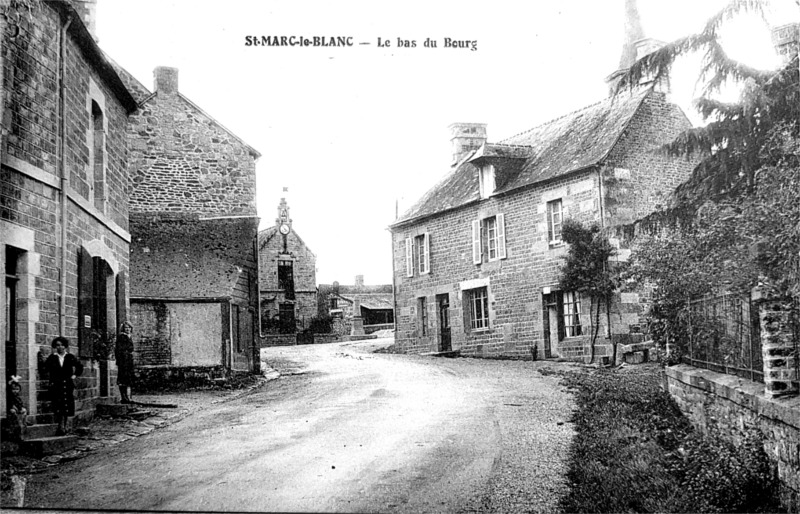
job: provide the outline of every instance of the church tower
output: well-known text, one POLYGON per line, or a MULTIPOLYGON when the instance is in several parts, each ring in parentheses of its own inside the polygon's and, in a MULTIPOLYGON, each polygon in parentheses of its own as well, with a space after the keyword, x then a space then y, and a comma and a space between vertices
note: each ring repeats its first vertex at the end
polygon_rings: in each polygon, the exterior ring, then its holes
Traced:
MULTIPOLYGON (((618 69, 605 79, 609 87, 609 94, 614 94, 617 85, 622 77, 636 61, 664 46, 664 42, 651 38, 645 37, 637 4, 637 0, 625 0, 624 37, 621 55, 618 69)), ((640 84, 646 84, 653 81, 644 78, 640 84)))

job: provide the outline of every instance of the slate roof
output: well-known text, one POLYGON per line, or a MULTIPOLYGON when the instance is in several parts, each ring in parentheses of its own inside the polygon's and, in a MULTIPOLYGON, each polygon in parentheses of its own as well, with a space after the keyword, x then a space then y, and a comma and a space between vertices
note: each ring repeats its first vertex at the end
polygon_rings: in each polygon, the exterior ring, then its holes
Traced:
POLYGON ((130 282, 130 295, 134 298, 231 298, 241 275, 248 266, 254 269, 253 240, 257 233, 258 217, 244 217, 203 219, 196 215, 161 215, 132 213, 130 220, 131 235, 130 282))
POLYGON ((447 175, 394 223, 393 227, 409 221, 447 211, 479 200, 479 188, 478 169, 474 162, 484 158, 500 158, 507 162, 512 159, 520 163, 512 173, 506 172, 502 182, 498 181, 496 194, 506 193, 521 188, 560 177, 601 163, 608 155, 625 130, 644 99, 652 89, 646 88, 632 94, 610 98, 542 124, 531 129, 466 155, 447 175))
MULTIPOLYGON (((136 101, 117 73, 113 65, 107 58, 89 32, 83 21, 69 24, 68 32, 75 40, 82 53, 89 63, 106 83, 128 113, 135 111, 137 106, 136 101)), ((58 12, 63 19, 71 18, 81 20, 81 16, 70 3, 59 0, 46 0, 46 4, 58 12)))

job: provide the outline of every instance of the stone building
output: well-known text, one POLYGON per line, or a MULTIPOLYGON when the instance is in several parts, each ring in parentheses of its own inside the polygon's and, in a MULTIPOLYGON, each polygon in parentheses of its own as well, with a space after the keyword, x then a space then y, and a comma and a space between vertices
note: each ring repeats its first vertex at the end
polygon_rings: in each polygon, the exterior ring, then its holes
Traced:
MULTIPOLYGON (((559 290, 560 269, 567 251, 560 232, 564 218, 607 227, 630 222, 656 209, 676 186, 688 177, 694 164, 684 158, 671 158, 655 151, 691 125, 681 109, 669 102, 658 84, 642 84, 637 90, 609 98, 493 144, 487 143, 485 124, 452 124, 453 165, 443 179, 391 225, 395 284, 396 341, 399 348, 412 353, 459 350, 466 355, 524 357, 536 351, 539 357, 561 357, 578 360, 586 358, 594 316, 589 315, 590 300, 574 292, 559 290)), ((610 317, 601 316, 597 356, 611 356, 611 338, 639 331, 640 303, 636 293, 617 296, 610 317)), ((629 1, 620 72, 658 43, 643 37, 634 2, 629 1)), ((620 74, 619 70, 607 79, 611 89, 620 74)), ((629 252, 620 249, 617 258, 624 260, 629 252)))
POLYGON ((358 314, 362 319, 365 332, 370 333, 377 330, 393 328, 394 316, 392 285, 364 285, 364 275, 356 275, 354 284, 349 285, 338 284, 319 284, 319 316, 324 317, 330 316, 333 320, 334 331, 342 335, 349 334, 352 324, 352 320, 355 314, 354 309, 357 301, 359 308, 358 314))
POLYGON ((258 232, 259 277, 262 329, 265 333, 279 333, 290 334, 309 328, 311 321, 317 314, 316 257, 293 227, 286 201, 283 197, 278 207, 278 214, 275 225, 258 232))
POLYGON ((255 201, 255 162, 260 154, 179 92, 178 69, 159 66, 155 69, 154 92, 149 91, 117 64, 119 74, 137 99, 138 109, 131 115, 127 126, 130 143, 129 171, 131 184, 130 210, 131 252, 131 321, 134 327, 135 360, 140 377, 145 380, 223 378, 231 372, 253 372, 259 364, 254 356, 258 306, 256 241, 258 222, 255 201))
POLYGON ((5 293, 0 296, 0 323, 7 342, 0 356, 0 416, 6 417, 6 386, 11 375, 20 377, 23 401, 36 423, 49 423, 52 418, 40 365, 51 352, 50 341, 61 334, 71 341, 70 350, 86 366, 83 375, 76 380, 76 417, 91 418, 98 403, 111 402, 115 393, 115 367, 106 350, 113 342, 117 325, 128 317, 128 259, 131 236, 129 231, 126 127, 136 102, 98 47, 90 31, 94 1, 27 1, 28 7, 3 3, 0 14, 2 109, 2 170, 0 174, 0 265, 5 271, 5 293))

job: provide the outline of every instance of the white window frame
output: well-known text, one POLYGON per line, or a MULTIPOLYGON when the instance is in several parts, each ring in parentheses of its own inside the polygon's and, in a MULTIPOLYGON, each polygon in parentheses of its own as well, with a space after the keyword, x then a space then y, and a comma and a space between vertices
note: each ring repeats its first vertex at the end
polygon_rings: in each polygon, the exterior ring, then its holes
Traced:
POLYGON ((473 263, 477 265, 482 263, 484 243, 486 243, 487 255, 487 260, 490 262, 507 258, 504 214, 496 214, 496 215, 472 221, 473 263), (493 227, 488 227, 491 222, 493 227))
POLYGON ((489 320, 489 306, 488 287, 482 286, 476 288, 465 290, 469 307, 469 320, 471 331, 480 331, 490 329, 489 320))
POLYGON ((562 199, 555 199, 557 200, 548 201, 546 207, 548 238, 549 244, 552 245, 562 244, 563 240, 562 235, 563 219, 563 204, 562 199))
POLYGON ((580 317, 581 311, 580 294, 573 291, 564 291, 562 298, 562 304, 564 333, 564 337, 577 337, 583 335, 583 331, 580 317))
POLYGON ((480 197, 483 199, 489 198, 494 192, 496 188, 496 179, 494 166, 490 164, 486 164, 479 169, 479 189, 480 197))
POLYGON ((419 275, 430 274, 430 242, 429 233, 426 232, 414 237, 413 241, 414 249, 415 247, 414 258, 419 275))

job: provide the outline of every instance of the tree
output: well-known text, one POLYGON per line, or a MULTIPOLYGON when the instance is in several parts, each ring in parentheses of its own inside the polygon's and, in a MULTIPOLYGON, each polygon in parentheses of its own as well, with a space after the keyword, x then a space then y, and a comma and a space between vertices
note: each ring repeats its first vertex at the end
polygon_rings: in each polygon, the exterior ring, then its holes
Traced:
POLYGON ((665 343, 684 336, 685 322, 688 318, 687 298, 719 290, 747 293, 758 284, 784 296, 800 294, 800 208, 797 201, 800 185, 800 73, 796 52, 778 71, 757 70, 737 62, 726 55, 719 41, 719 28, 732 17, 745 13, 765 14, 766 0, 733 0, 708 21, 700 33, 681 38, 635 63, 621 80, 618 91, 637 83, 644 77, 665 81, 674 63, 680 56, 695 52, 703 52, 703 65, 698 80, 702 85, 700 97, 694 103, 708 124, 683 133, 663 150, 673 155, 698 154, 702 159, 689 180, 677 189, 670 207, 643 220, 639 226, 651 235, 640 238, 633 255, 632 277, 655 287, 650 315, 661 329, 655 336, 665 343), (742 85, 739 102, 722 103, 714 97, 723 85, 732 82, 742 85))
POLYGON ((578 292, 590 297, 590 318, 595 311, 594 331, 592 335, 590 361, 594 362, 595 344, 599 329, 599 320, 601 305, 605 306, 606 316, 609 316, 610 303, 618 283, 617 276, 611 269, 608 261, 614 254, 615 250, 597 225, 586 228, 576 220, 566 219, 562 228, 562 238, 569 246, 559 285, 562 290, 578 292))

